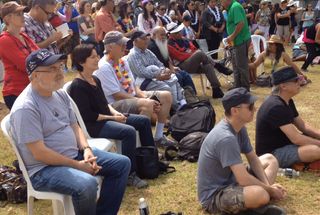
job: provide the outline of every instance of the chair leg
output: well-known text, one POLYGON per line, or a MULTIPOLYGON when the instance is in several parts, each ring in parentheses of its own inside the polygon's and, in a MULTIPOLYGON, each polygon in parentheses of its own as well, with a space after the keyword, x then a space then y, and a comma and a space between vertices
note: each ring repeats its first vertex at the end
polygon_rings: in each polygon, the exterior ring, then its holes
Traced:
POLYGON ((28 215, 33 215, 33 211, 34 201, 34 197, 32 196, 28 196, 27 203, 27 205, 28 215))
POLYGON ((203 95, 206 96, 206 91, 203 79, 202 74, 200 74, 200 79, 202 90, 203 95))
POLYGON ((67 215, 67 214, 65 210, 64 203, 58 200, 52 200, 52 204, 53 212, 54 215, 67 215))

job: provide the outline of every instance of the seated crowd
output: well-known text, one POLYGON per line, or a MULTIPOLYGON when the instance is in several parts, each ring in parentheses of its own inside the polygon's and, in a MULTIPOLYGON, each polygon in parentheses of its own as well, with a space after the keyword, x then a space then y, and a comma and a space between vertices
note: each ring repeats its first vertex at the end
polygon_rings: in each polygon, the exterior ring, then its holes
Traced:
MULTIPOLYGON (((247 210, 255 211, 275 200, 283 200, 288 192, 282 185, 275 183, 279 167, 286 168, 300 162, 308 163, 320 160, 320 130, 313 128, 300 117, 293 99, 299 92, 301 86, 309 81, 285 51, 284 45, 287 41, 276 35, 270 35, 267 47, 254 62, 248 64, 248 51, 250 43, 250 18, 241 4, 234 0, 221 0, 221 6, 229 13, 226 21, 216 0, 208 0, 207 8, 195 9, 195 1, 188 0, 184 6, 180 1, 171 0, 169 6, 161 2, 154 6, 153 0, 131 1, 122 0, 116 3, 112 0, 99 0, 92 9, 91 1, 53 0, 31 0, 28 8, 13 1, 1 5, 1 17, 5 26, 0 36, 0 56, 5 68, 3 95, 5 103, 10 110, 11 133, 27 169, 32 185, 36 190, 54 192, 71 195, 76 214, 117 214, 127 185, 140 189, 148 187, 148 182, 137 175, 136 147, 138 134, 141 146, 161 147, 174 146, 176 142, 163 135, 169 116, 187 104, 184 89, 189 88, 197 93, 191 74, 205 74, 212 88, 212 99, 221 98, 225 117, 213 128, 205 139, 200 151, 197 178, 198 198, 201 205, 207 212, 233 214, 247 210), (267 58, 272 60, 272 92, 258 110, 256 124, 256 142, 254 151, 245 126, 254 119, 256 97, 250 93, 249 69, 256 69, 267 58), (112 139, 121 141, 121 154, 103 151, 90 147, 72 109, 70 98, 76 103, 90 137, 112 139), (225 29, 228 36, 226 40, 231 47, 233 71, 227 68, 222 61, 217 60, 217 54, 207 55, 199 46, 196 39, 205 39, 210 51, 218 49, 225 29), (219 74, 234 75, 234 86, 224 93, 218 78, 219 74), (77 71, 76 76, 67 90, 61 89, 64 83, 64 72, 69 70, 66 65, 72 65, 72 70, 77 71), (96 175, 104 176, 98 201, 96 175), (68 35, 63 35, 57 27, 66 22, 69 27, 68 35), (241 154, 245 155, 249 165, 244 164, 241 154), (153 135, 151 121, 156 121, 153 135), (67 63, 69 53, 72 61, 67 63), (282 60, 287 67, 281 66, 282 60)), ((267 1, 263 0, 257 18, 259 26, 263 31, 265 37, 269 36, 266 20, 261 20, 267 12, 267 1)), ((305 71, 316 54, 309 39, 305 46, 309 53, 303 67, 305 71)), ((306 37, 311 29, 317 35, 313 41, 319 44, 320 24, 306 26, 306 37)), ((281 27, 284 38, 287 26, 281 27)))

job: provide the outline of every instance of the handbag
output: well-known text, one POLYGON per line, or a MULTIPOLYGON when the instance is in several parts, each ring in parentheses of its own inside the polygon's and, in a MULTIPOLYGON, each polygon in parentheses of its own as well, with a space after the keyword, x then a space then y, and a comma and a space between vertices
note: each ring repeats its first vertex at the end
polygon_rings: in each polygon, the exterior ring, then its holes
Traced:
POLYGON ((176 171, 176 169, 172 166, 170 166, 168 162, 165 162, 159 161, 158 149, 156 147, 152 146, 144 146, 136 148, 136 161, 137 167, 136 172, 139 177, 143 179, 152 179, 156 178, 161 174, 166 174, 171 173, 176 171))
POLYGON ((270 75, 265 73, 264 71, 263 73, 262 73, 257 77, 256 81, 256 85, 262 87, 270 87, 272 86, 271 81, 271 77, 270 75))
POLYGON ((136 148, 136 157, 137 171, 136 169, 137 174, 140 178, 153 179, 158 177, 160 172, 159 169, 159 162, 158 151, 156 147, 152 146, 144 146, 136 148))

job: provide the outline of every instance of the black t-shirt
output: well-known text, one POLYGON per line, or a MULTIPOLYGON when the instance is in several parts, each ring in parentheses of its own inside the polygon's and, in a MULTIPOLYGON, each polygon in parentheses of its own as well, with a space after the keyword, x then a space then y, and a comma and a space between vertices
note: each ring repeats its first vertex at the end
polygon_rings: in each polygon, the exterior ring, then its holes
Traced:
MULTIPOLYGON (((289 25, 290 19, 289 17, 284 17, 286 18, 278 18, 277 23, 279 25, 284 25, 282 26, 289 25)), ((279 14, 283 15, 288 13, 288 9, 287 8, 283 10, 280 8, 279 8, 277 12, 277 13, 281 13, 279 14)))
POLYGON ((297 111, 294 103, 292 99, 289 102, 289 106, 281 97, 274 95, 270 95, 261 106, 257 114, 256 125, 256 152, 259 156, 266 153, 272 153, 275 149, 280 148, 286 145, 292 144, 286 135, 282 132, 280 128, 281 126, 293 123, 294 119, 299 115, 297 111))
POLYGON ((100 80, 95 76, 93 76, 96 83, 96 87, 83 80, 78 78, 74 79, 70 87, 70 95, 77 105, 78 108, 85 124, 89 134, 92 137, 98 137, 100 132, 106 121, 97 121, 99 114, 112 115, 110 111, 108 106, 108 102, 105 97, 104 93, 102 89, 100 80))
MULTIPOLYGON (((253 7, 251 5, 247 5, 244 9, 245 9, 246 15, 253 13, 254 11, 253 7)), ((249 17, 247 17, 247 21, 249 26, 251 26, 252 22, 251 24, 251 18, 249 17)))

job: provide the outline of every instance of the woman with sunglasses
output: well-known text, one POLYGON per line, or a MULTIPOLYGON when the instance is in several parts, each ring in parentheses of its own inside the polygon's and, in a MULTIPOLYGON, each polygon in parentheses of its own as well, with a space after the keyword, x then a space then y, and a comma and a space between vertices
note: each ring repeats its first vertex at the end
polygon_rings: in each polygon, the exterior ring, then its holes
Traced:
POLYGON ((151 33, 153 28, 157 26, 162 26, 162 24, 159 18, 156 16, 155 11, 154 4, 152 0, 144 0, 142 1, 143 13, 139 14, 138 19, 138 24, 137 22, 138 30, 141 31, 142 31, 146 33, 151 33))
POLYGON ((249 69, 256 70, 259 66, 261 64, 267 59, 271 60, 273 62, 272 67, 271 73, 272 73, 282 66, 283 66, 284 62, 287 66, 291 66, 299 76, 301 85, 304 85, 310 82, 307 78, 300 70, 296 64, 292 61, 289 55, 285 52, 285 48, 284 47, 283 42, 280 37, 276 35, 272 35, 267 43, 267 48, 265 51, 261 52, 257 58, 254 62, 249 64, 249 69))
POLYGON ((11 1, 6 3, 2 6, 1 15, 6 26, 6 30, 0 35, 0 58, 4 65, 5 70, 4 81, 2 92, 5 103, 10 110, 14 102, 19 95, 29 83, 29 78, 25 66, 25 60, 28 55, 33 51, 39 49, 39 48, 31 38, 26 34, 20 31, 25 26, 24 17, 24 12, 27 10, 26 7, 20 5, 15 2, 11 1))
POLYGON ((189 15, 191 18, 190 22, 191 20, 190 26, 194 31, 196 34, 197 38, 199 37, 200 33, 200 18, 201 18, 195 8, 195 2, 192 0, 187 0, 185 4, 185 11, 182 16, 182 17, 186 17, 184 16, 189 15))

